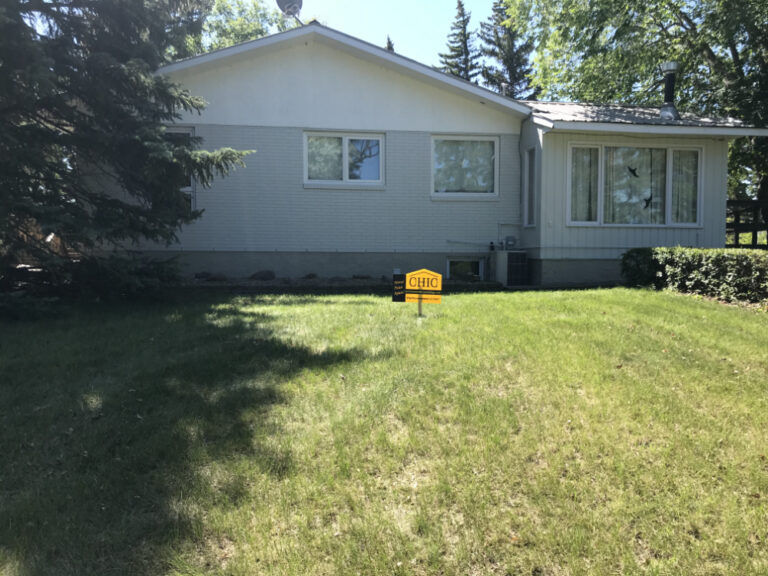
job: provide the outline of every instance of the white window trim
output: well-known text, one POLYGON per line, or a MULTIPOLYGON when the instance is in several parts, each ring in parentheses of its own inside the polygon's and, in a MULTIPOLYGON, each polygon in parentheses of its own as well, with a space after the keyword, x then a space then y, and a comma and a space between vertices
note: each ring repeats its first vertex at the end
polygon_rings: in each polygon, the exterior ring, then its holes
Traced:
POLYGON ((499 159, 500 141, 499 136, 462 135, 450 134, 433 134, 431 138, 430 155, 430 196, 432 200, 439 201, 498 201, 500 197, 499 159), (434 167, 435 149, 435 140, 474 141, 479 141, 492 142, 494 147, 494 193, 441 193, 435 192, 435 171, 434 167))
POLYGON ((537 196, 535 188, 534 195, 532 222, 528 222, 529 206, 529 199, 528 188, 531 177, 530 170, 530 162, 529 155, 534 154, 534 185, 536 185, 535 173, 538 161, 535 155, 537 150, 536 147, 530 147, 524 151, 523 158, 523 175, 522 190, 523 204, 522 206, 523 212, 522 216, 523 228, 535 228, 537 220, 536 200, 537 196))
POLYGON ((657 228, 661 229, 684 228, 702 228, 703 157, 705 149, 701 146, 687 145, 662 145, 649 143, 645 145, 639 145, 637 141, 632 142, 618 141, 607 144, 603 143, 573 141, 568 144, 566 175, 566 225, 570 227, 629 228, 657 228), (653 148, 666 150, 666 185, 664 224, 628 224, 608 223, 604 222, 604 150, 607 147, 653 148), (572 187, 572 152, 574 148, 598 148, 598 219, 594 221, 575 221, 571 219, 572 187), (698 155, 697 194, 697 219, 695 223, 672 223, 672 162, 673 152, 678 150, 696 151, 698 155))
MULTIPOLYGON (((190 198, 190 206, 192 210, 196 210, 196 182, 194 177, 190 177, 191 186, 180 187, 179 191, 186 195, 190 198)), ((193 126, 175 125, 171 126, 166 126, 166 133, 189 134, 191 138, 195 138, 195 130, 193 126)))
POLYGON ((384 177, 385 171, 385 136, 381 133, 372 133, 337 131, 304 131, 303 142, 303 176, 305 188, 328 189, 384 189, 385 183, 384 177), (330 137, 342 139, 342 180, 310 180, 308 173, 309 165, 308 152, 308 137, 330 137), (349 164, 348 143, 350 139, 379 140, 379 172, 380 178, 376 180, 357 180, 349 179, 349 164))

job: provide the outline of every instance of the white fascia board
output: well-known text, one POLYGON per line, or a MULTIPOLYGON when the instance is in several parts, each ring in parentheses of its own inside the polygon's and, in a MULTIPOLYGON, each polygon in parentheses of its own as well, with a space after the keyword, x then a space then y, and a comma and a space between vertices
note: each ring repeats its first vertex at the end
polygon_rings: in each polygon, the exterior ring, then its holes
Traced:
POLYGON ((157 74, 168 74, 204 65, 254 50, 293 40, 299 39, 305 36, 314 34, 316 26, 308 25, 283 32, 220 49, 204 54, 184 59, 162 67, 158 69, 157 74))
MULTIPOLYGON (((635 133, 653 135, 700 136, 708 136, 734 138, 750 136, 757 136, 768 137, 768 129, 760 128, 716 127, 690 126, 653 125, 613 123, 571 122, 556 121, 551 124, 553 130, 561 131, 580 132, 625 133, 635 133)), ((543 122, 541 125, 547 126, 543 122)))
POLYGON ((296 41, 302 38, 311 37, 328 40, 339 45, 350 52, 383 62, 416 76, 421 76, 462 93, 478 97, 483 101, 514 112, 524 117, 530 116, 532 111, 529 107, 484 88, 436 70, 423 64, 374 45, 316 23, 311 23, 301 27, 190 58, 159 68, 157 74, 169 74, 211 63, 238 55, 286 42, 296 41))

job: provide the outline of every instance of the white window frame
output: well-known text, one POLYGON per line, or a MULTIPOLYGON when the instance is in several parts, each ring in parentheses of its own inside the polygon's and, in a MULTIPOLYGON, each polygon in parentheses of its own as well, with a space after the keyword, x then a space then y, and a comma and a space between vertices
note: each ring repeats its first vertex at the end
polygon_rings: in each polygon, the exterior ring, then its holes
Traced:
POLYGON ((446 134, 433 134, 431 138, 430 155, 430 196, 432 200, 443 201, 497 201, 500 197, 499 159, 500 141, 499 136, 466 135, 446 134), (435 192, 435 142, 443 140, 466 141, 481 141, 493 143, 494 173, 494 193, 466 193, 459 192, 443 193, 435 192))
POLYGON ((305 188, 356 189, 383 189, 385 182, 384 178, 385 170, 385 135, 381 133, 348 132, 336 131, 304 131, 303 144, 303 176, 305 188), (308 172, 309 168, 309 158, 308 141, 310 137, 329 137, 342 139, 342 180, 310 180, 308 172), (354 139, 379 140, 379 180, 358 180, 349 178, 349 141, 354 139))
POLYGON ((537 196, 535 187, 537 183, 535 178, 536 174, 537 160, 536 155, 537 147, 532 147, 525 150, 523 155, 522 186, 522 211, 522 220, 524 228, 535 228, 537 220, 536 200, 537 196), (530 206, 529 185, 533 178, 534 189, 533 194, 533 206, 530 206), (534 168, 534 173, 531 175, 530 165, 531 161, 530 156, 533 156, 534 168), (528 214, 532 214, 531 222, 528 219, 528 214))
POLYGON ((584 142, 574 141, 568 144, 566 172, 566 225, 570 227, 632 228, 702 228, 703 161, 704 151, 703 146, 662 144, 619 141, 607 143, 584 142), (635 224, 605 223, 604 218, 604 197, 605 193, 604 170, 604 149, 607 147, 653 148, 666 150, 665 209, 663 224, 635 224), (572 153, 574 148, 598 148, 598 217, 596 221, 577 221, 571 220, 572 187, 572 153), (697 197, 697 217, 695 223, 678 223, 672 222, 672 199, 673 157, 674 151, 694 151, 698 152, 697 197))
MULTIPOLYGON (((193 176, 190 176, 190 186, 181 187, 179 191, 186 195, 190 201, 190 208, 195 211, 196 207, 196 182, 193 176)), ((166 126, 166 133, 183 134, 189 134, 191 138, 195 138, 195 130, 193 126, 184 126, 175 125, 171 126, 166 126)))

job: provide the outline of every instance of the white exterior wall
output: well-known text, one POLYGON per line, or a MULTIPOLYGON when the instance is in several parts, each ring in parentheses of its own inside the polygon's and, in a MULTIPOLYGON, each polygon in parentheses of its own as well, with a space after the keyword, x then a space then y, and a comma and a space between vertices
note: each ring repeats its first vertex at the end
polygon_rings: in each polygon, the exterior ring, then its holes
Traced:
POLYGON ((533 175, 535 191, 534 216, 534 226, 522 226, 522 212, 525 202, 522 196, 528 192, 522 188, 524 184, 521 177, 521 207, 521 242, 519 248, 524 249, 538 248, 541 244, 542 221, 541 202, 543 154, 541 131, 529 120, 522 122, 520 141, 520 151, 521 175, 523 170, 522 165, 526 160, 525 154, 527 150, 534 150, 536 157, 536 170, 533 175))
POLYGON ((725 221, 728 141, 724 139, 706 139, 678 137, 646 137, 641 135, 581 134, 550 132, 543 135, 544 147, 541 184, 541 240, 539 248, 531 252, 532 257, 543 259, 618 259, 627 249, 635 247, 674 246, 722 247, 725 242, 725 221), (568 148, 570 142, 649 147, 658 146, 694 146, 704 149, 700 161, 702 165, 701 220, 699 227, 651 226, 602 226, 568 225, 568 191, 567 186, 568 148))
POLYGON ((303 179, 303 130, 294 128, 246 127, 199 125, 194 128, 208 148, 229 147, 258 150, 246 158, 247 167, 238 169, 209 189, 197 191, 197 208, 205 211, 202 218, 184 229, 180 235, 181 245, 170 248, 188 251, 341 252, 482 252, 491 241, 497 242, 507 226, 517 226, 520 216, 518 135, 500 135, 499 197, 485 200, 436 200, 431 198, 432 145, 430 132, 385 132, 384 185, 381 189, 328 189, 305 186, 303 179))
POLYGON ((360 131, 400 130, 453 133, 520 133, 520 115, 465 93, 460 94, 423 76, 416 78, 386 63, 374 60, 361 53, 350 54, 320 38, 309 38, 235 56, 171 74, 171 78, 208 102, 208 106, 201 116, 190 114, 182 121, 197 124, 290 127, 360 131))
POLYGON ((209 103, 202 115, 189 115, 179 125, 192 126, 206 149, 225 147, 257 151, 245 158, 245 166, 216 181, 211 189, 196 190, 196 208, 205 210, 203 217, 180 232, 181 243, 168 248, 173 251, 197 252, 372 253, 429 252, 446 254, 485 253, 490 242, 519 232, 520 214, 519 114, 440 85, 422 76, 416 76, 356 52, 350 53, 319 38, 308 38, 173 73, 172 78, 209 103), (319 188, 304 184, 304 133, 315 129, 384 135, 383 186, 375 188, 319 188), (441 200, 431 198, 432 136, 442 134, 498 137, 499 197, 464 200, 441 200))

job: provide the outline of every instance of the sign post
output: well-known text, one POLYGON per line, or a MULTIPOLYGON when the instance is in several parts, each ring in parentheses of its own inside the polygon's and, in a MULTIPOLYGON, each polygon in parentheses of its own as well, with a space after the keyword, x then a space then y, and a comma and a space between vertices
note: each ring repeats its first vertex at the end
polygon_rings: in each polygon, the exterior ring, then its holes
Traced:
POLYGON ((442 275, 426 269, 421 269, 405 275, 401 274, 397 274, 393 275, 393 302, 414 302, 418 303, 418 315, 422 318, 422 303, 437 304, 441 303, 442 279, 442 275))

